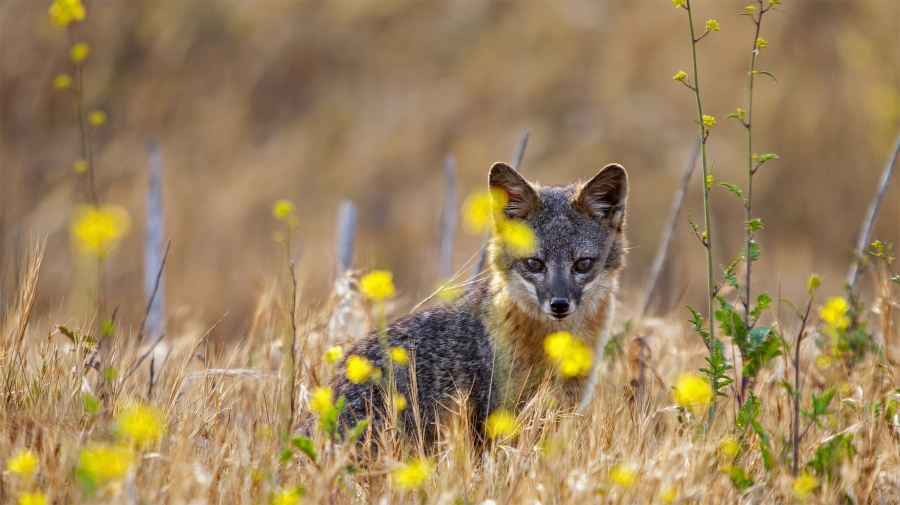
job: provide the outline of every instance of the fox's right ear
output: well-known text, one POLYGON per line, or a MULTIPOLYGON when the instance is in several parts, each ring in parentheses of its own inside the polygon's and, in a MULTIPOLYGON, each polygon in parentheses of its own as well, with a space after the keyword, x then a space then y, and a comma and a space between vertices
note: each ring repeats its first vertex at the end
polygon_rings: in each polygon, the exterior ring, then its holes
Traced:
POLYGON ((523 178, 517 171, 507 164, 502 162, 497 162, 491 167, 489 179, 490 189, 502 189, 507 194, 508 202, 503 210, 508 219, 523 219, 541 204, 540 199, 534 187, 523 178))
POLYGON ((613 228, 621 231, 624 226, 624 216, 626 199, 628 190, 627 175, 623 167, 617 164, 611 164, 606 166, 588 182, 582 187, 577 197, 578 203, 590 214, 596 219, 606 222, 613 228))

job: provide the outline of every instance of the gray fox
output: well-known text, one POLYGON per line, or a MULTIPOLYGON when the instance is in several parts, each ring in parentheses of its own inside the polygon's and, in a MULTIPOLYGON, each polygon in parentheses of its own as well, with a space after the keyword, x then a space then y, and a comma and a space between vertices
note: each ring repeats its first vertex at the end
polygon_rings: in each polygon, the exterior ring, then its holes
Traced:
MULTIPOLYGON (((406 349, 410 361, 407 366, 392 365, 397 394, 409 399, 409 406, 397 417, 407 431, 420 428, 425 441, 434 438, 435 423, 454 395, 466 395, 476 426, 480 426, 493 411, 514 410, 529 398, 542 379, 552 369, 544 354, 544 338, 555 332, 566 331, 577 337, 600 358, 607 341, 627 243, 624 236, 627 175, 621 165, 609 164, 587 183, 561 186, 531 184, 506 163, 495 163, 490 169, 489 184, 492 193, 507 196, 499 219, 528 224, 537 240, 536 248, 528 255, 516 254, 496 232, 488 245, 489 275, 454 304, 426 309, 402 317, 386 326, 388 346, 406 349)), ((384 420, 387 393, 377 381, 350 381, 347 376, 347 360, 360 356, 385 371, 386 346, 375 331, 352 348, 338 365, 334 386, 335 394, 347 398, 340 422, 346 430, 362 419, 370 419, 376 431, 384 420)), ((565 381, 563 396, 568 403, 587 402, 597 380, 597 358, 589 374, 565 381)))

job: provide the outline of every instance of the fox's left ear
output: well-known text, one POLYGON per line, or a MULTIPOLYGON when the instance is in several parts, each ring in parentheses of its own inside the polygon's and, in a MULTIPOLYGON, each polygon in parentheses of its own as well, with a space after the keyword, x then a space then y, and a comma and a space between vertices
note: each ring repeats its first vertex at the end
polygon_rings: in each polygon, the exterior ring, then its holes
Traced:
POLYGON ((577 201, 591 216, 617 230, 621 231, 624 226, 624 215, 628 188, 627 175, 623 167, 617 164, 609 164, 582 187, 577 196, 577 201))

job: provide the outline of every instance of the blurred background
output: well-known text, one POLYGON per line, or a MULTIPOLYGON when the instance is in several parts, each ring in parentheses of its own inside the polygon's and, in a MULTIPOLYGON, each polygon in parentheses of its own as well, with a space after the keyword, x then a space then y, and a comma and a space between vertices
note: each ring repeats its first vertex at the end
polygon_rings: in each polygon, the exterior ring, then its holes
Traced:
MULTIPOLYGON (((149 164, 148 139, 157 139, 162 153, 166 235, 172 238, 165 285, 171 327, 190 322, 209 324, 228 314, 215 333, 219 339, 238 338, 247 330, 257 298, 281 273, 282 249, 272 238, 279 226, 270 209, 279 197, 293 200, 299 221, 290 238, 303 282, 303 302, 315 305, 327 297, 335 271, 335 228, 339 201, 349 198, 360 209, 354 266, 393 270, 399 293, 396 311, 407 310, 437 285, 439 225, 444 200, 442 158, 452 154, 457 159, 459 199, 484 187, 491 163, 511 159, 523 128, 532 130, 521 171, 528 179, 560 184, 590 177, 608 162, 623 163, 629 174, 628 234, 632 247, 624 274, 622 319, 633 313, 668 215, 671 199, 697 138, 694 95, 671 77, 691 66, 686 14, 667 0, 589 1, 374 1, 88 2, 86 20, 75 29, 92 48, 84 73, 87 108, 105 110, 109 121, 92 138, 100 202, 124 205, 132 215, 133 229, 107 264, 107 307, 119 307, 119 322, 137 327, 144 309, 142 251, 149 164)), ((754 181, 754 214, 763 221, 754 288, 801 302, 808 273, 824 274, 822 293, 839 294, 859 230, 900 123, 900 1, 784 1, 783 11, 766 14, 761 35, 769 42, 757 64, 778 78, 757 80, 754 115, 754 150, 781 156, 765 165, 754 181)), ((0 256, 5 300, 19 259, 28 246, 44 236, 48 241, 36 311, 50 325, 85 316, 88 284, 69 245, 68 219, 85 196, 71 163, 81 155, 72 96, 52 89, 54 76, 72 71, 67 30, 53 26, 46 12, 51 2, 2 0, 0 4, 0 256)), ((739 15, 747 2, 694 0, 695 24, 717 18, 722 28, 698 44, 705 112, 718 118, 708 144, 716 181, 746 185, 746 132, 725 114, 747 107, 752 21, 739 15)), ((682 316, 684 302, 704 305, 705 255, 686 223, 687 210, 699 221, 703 209, 697 168, 653 307, 682 316)), ((743 249, 743 210, 736 198, 718 185, 711 192, 716 264, 728 263, 743 249)), ((900 240, 900 181, 893 181, 874 235, 887 242, 900 240)), ((483 239, 458 230, 453 265, 459 269, 477 252, 483 239)))

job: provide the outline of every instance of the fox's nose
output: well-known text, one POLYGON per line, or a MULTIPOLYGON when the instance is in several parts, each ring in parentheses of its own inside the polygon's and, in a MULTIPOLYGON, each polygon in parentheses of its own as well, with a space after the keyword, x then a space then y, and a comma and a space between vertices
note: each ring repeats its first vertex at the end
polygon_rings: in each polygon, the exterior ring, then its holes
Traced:
POLYGON ((566 313, 569 309, 570 304, 568 300, 564 298, 553 298, 550 302, 550 307, 552 311, 556 314, 562 314, 566 313))

